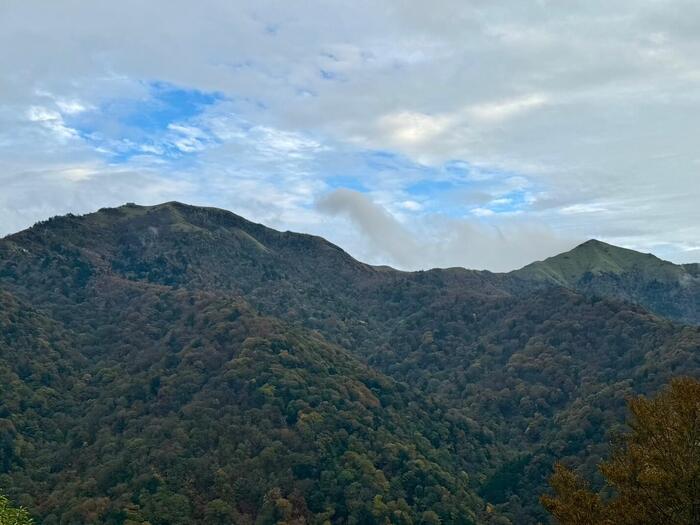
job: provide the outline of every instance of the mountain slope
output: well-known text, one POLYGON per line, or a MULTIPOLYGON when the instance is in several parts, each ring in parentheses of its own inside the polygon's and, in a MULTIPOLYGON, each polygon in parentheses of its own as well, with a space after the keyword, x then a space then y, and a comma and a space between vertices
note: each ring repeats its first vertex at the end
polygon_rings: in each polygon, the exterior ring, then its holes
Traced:
POLYGON ((517 278, 567 287, 589 294, 618 298, 638 303, 661 315, 684 322, 700 324, 700 276, 697 271, 697 265, 677 265, 660 259, 650 254, 645 254, 607 244, 596 240, 590 240, 568 252, 529 265, 511 274, 517 278))
POLYGON ((665 382, 677 375, 700 376, 700 328, 682 327, 652 315, 639 307, 617 301, 586 297, 572 291, 552 287, 515 297, 494 299, 480 307, 474 304, 433 304, 422 307, 396 327, 388 339, 368 360, 373 367, 411 385, 451 407, 452 413, 468 421, 479 437, 482 459, 471 468, 481 474, 480 495, 517 523, 536 523, 548 519, 536 503, 536 495, 543 492, 554 462, 562 459, 582 469, 590 477, 596 476, 596 458, 604 457, 613 432, 624 421, 627 396, 657 391, 665 382))
POLYGON ((326 342, 319 333, 255 312, 244 296, 252 297, 294 319, 311 308, 333 311, 327 304, 331 295, 353 275, 357 281, 382 272, 357 262, 329 243, 311 236, 279 233, 222 211, 170 203, 152 208, 129 206, 84 216, 56 218, 0 241, 0 289, 5 340, 0 341, 0 370, 4 375, 2 418, 5 446, 1 457, 0 486, 47 523, 264 523, 365 522, 392 515, 414 522, 427 512, 448 523, 473 523, 482 506, 454 449, 467 439, 462 423, 438 420, 441 410, 409 389, 372 370, 345 349, 326 342))
POLYGON ((435 420, 436 409, 379 373, 369 370, 344 350, 325 343, 321 337, 256 314, 240 300, 115 281, 78 307, 81 319, 68 330, 3 295, 2 325, 14 327, 0 342, 3 381, 2 412, 3 443, 0 481, 13 497, 30 508, 45 523, 202 523, 269 523, 366 522, 394 514, 413 520, 430 510, 447 523, 472 523, 481 506, 454 460, 459 426, 435 420))
POLYGON ((272 230, 222 210, 168 203, 152 207, 130 205, 86 215, 55 218, 0 240, 0 362, 6 406, 0 407, 0 487, 47 523, 306 523, 529 523, 546 520, 537 500, 553 462, 561 457, 585 470, 595 470, 584 459, 605 453, 610 430, 623 421, 625 395, 653 392, 673 374, 700 375, 700 328, 670 322, 627 300, 615 286, 608 295, 578 288, 583 280, 636 275, 641 283, 677 271, 658 260, 593 243, 542 270, 499 274, 458 269, 405 272, 365 265, 321 238, 272 230))

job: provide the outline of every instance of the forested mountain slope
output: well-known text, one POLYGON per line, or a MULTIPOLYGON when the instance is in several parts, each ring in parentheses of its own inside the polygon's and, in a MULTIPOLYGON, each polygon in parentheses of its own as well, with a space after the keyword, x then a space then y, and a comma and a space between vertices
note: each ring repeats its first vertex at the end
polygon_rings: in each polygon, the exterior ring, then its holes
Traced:
POLYGON ((319 336, 254 313, 244 302, 205 294, 116 281, 102 284, 99 296, 90 296, 74 312, 82 317, 69 328, 45 318, 4 293, 2 316, 3 395, 0 410, 3 416, 2 487, 42 518, 42 523, 171 523, 275 523, 279 520, 319 523, 332 516, 337 521, 378 519, 393 514, 415 518, 430 510, 447 522, 472 523, 481 506, 455 458, 465 431, 462 424, 442 419, 434 406, 383 375, 372 371, 342 349, 328 344, 319 336))
MULTIPOLYGON (((617 288, 581 288, 585 276, 638 274, 641 282, 677 274, 656 260, 640 270, 596 244, 569 253, 579 259, 503 275, 457 269, 405 272, 362 264, 322 238, 272 230, 222 210, 171 203, 152 207, 130 205, 86 215, 55 218, 0 240, 0 365, 3 392, 0 410, 0 488, 46 523, 350 523, 531 523, 546 519, 537 499, 555 459, 563 457, 587 472, 606 449, 609 431, 622 423, 626 394, 652 393, 672 375, 700 375, 700 329, 662 318, 622 298, 643 304, 644 297, 621 294, 617 288)), ((683 314, 692 320, 692 298, 683 314)), ((681 267, 693 278, 692 265, 681 267)))

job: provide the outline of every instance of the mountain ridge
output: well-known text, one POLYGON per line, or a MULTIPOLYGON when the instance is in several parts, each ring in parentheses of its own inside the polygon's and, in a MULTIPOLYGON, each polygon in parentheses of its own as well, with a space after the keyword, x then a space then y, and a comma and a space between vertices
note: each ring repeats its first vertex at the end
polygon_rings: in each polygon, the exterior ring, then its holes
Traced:
POLYGON ((153 206, 139 206, 131 203, 115 208, 105 208, 87 215, 58 217, 4 238, 4 244, 41 237, 40 231, 59 233, 64 241, 68 237, 80 249, 91 251, 90 238, 104 249, 108 240, 111 252, 121 250, 121 254, 101 253, 97 257, 117 259, 118 270, 132 278, 140 274, 139 265, 148 264, 152 280, 167 284, 176 282, 209 282, 210 276, 194 275, 178 260, 178 242, 186 236, 203 246, 197 262, 218 276, 217 286, 235 286, 239 276, 257 272, 261 279, 294 282, 294 286, 331 288, 341 290, 345 281, 360 279, 364 285, 373 286, 390 275, 393 280, 412 279, 421 274, 428 274, 444 281, 457 281, 460 288, 469 281, 473 289, 505 294, 551 286, 570 288, 586 294, 612 297, 637 303, 658 314, 680 322, 700 324, 700 263, 678 265, 654 256, 591 239, 568 251, 508 272, 496 273, 459 267, 412 271, 401 271, 385 265, 375 266, 361 262, 336 245, 318 236, 287 231, 281 232, 250 221, 229 211, 211 207, 199 207, 173 201, 153 206), (236 248, 228 251, 228 263, 223 256, 206 262, 206 252, 215 243, 236 248), (149 246, 157 246, 161 252, 150 255, 149 246), (171 246, 167 254, 161 251, 165 241, 171 246), (153 259, 158 259, 161 270, 152 267, 153 259), (81 232, 82 239, 70 233, 72 229, 81 232), (306 269, 313 265, 315 273, 309 275, 306 269), (108 231, 112 238, 104 238, 108 231))
MULTIPOLYGON (((521 268, 505 272, 494 272, 487 270, 476 270, 461 266, 447 267, 437 267, 421 270, 400 270, 386 264, 372 265, 357 260, 340 247, 317 235, 287 230, 283 232, 249 220, 229 210, 208 206, 197 206, 175 201, 169 201, 156 205, 140 205, 129 203, 116 207, 109 207, 81 215, 68 214, 41 221, 23 230, 0 237, 0 240, 12 240, 52 221, 68 218, 91 218, 108 216, 112 217, 114 213, 124 213, 123 219, 159 211, 173 210, 184 223, 190 219, 181 215, 182 212, 204 211, 229 219, 228 226, 238 227, 243 226, 260 231, 273 232, 279 235, 299 236, 313 239, 329 246, 366 267, 412 273, 417 271, 450 270, 456 269, 477 272, 504 274, 518 274, 533 273, 537 270, 543 270, 546 263, 554 263, 565 257, 579 256, 588 253, 613 252, 613 257, 609 259, 609 266, 591 267, 584 270, 596 273, 612 273, 626 271, 632 266, 628 263, 618 267, 613 263, 625 258, 619 254, 628 254, 627 259, 640 261, 643 257, 659 266, 680 268, 690 273, 697 273, 700 262, 679 264, 664 260, 651 253, 645 253, 607 243, 594 238, 589 239, 569 250, 549 257, 545 259, 531 262, 521 268)), ((548 275, 562 284, 570 284, 569 280, 559 275, 548 275)), ((190 226, 196 226, 189 221, 190 226)))
POLYGON ((626 396, 653 393, 674 374, 700 375, 700 328, 673 321, 611 292, 603 295, 551 282, 457 268, 410 272, 366 265, 319 237, 272 230, 222 210, 167 203, 158 207, 125 206, 84 215, 55 218, 0 240, 0 375, 6 388, 0 402, 0 487, 46 524, 102 522, 110 525, 215 523, 247 525, 353 523, 533 524, 547 519, 537 502, 552 464, 561 458, 591 475, 596 465, 587 457, 606 454, 610 433, 623 421, 626 396))

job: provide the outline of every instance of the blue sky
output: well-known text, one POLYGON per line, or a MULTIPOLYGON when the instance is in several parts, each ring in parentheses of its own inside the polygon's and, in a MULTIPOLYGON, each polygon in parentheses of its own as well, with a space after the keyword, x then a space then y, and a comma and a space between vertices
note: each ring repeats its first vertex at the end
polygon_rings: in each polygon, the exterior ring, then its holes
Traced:
POLYGON ((117 98, 106 100, 98 106, 64 116, 65 125, 76 131, 77 135, 89 145, 106 156, 109 162, 124 163, 136 155, 151 154, 167 159, 177 159, 202 147, 194 136, 189 142, 183 140, 188 133, 182 132, 178 135, 178 126, 183 126, 200 115, 208 108, 223 100, 223 95, 216 93, 209 93, 156 81, 142 81, 145 89, 144 96, 134 99, 117 98))
POLYGON ((489 4, 455 1, 437 6, 387 1, 380 10, 370 3, 312 2, 300 6, 207 0, 200 7, 184 2, 64 3, 60 7, 31 0, 0 5, 0 45, 16 52, 0 55, 0 91, 0 235, 15 231, 53 214, 86 212, 131 201, 148 204, 172 200, 222 207, 277 228, 305 231, 325 236, 362 260, 408 268, 461 265, 502 271, 560 252, 592 236, 682 262, 700 260, 700 168, 696 140, 700 118, 700 41, 692 20, 700 20, 700 8, 686 1, 601 3, 563 7, 546 1, 489 4))
MULTIPOLYGON (((388 185, 394 195, 403 195, 403 200, 393 204, 407 210, 437 213, 456 218, 472 215, 488 221, 491 216, 521 213, 527 208, 526 189, 499 188, 503 181, 516 178, 518 174, 476 168, 463 161, 449 161, 438 164, 422 164, 401 153, 388 150, 374 150, 361 147, 343 147, 330 141, 322 143, 301 132, 282 133, 256 125, 238 114, 235 101, 219 92, 207 92, 159 81, 139 81, 143 90, 134 98, 109 98, 94 106, 83 107, 78 111, 76 106, 57 103, 62 123, 86 146, 96 152, 110 165, 127 167, 136 162, 175 171, 196 169, 199 161, 204 162, 211 151, 234 142, 249 147, 241 157, 230 159, 227 169, 273 170, 283 160, 272 158, 272 164, 262 167, 273 156, 295 157, 294 168, 305 173, 330 191, 342 188, 370 195, 388 185), (308 152, 302 153, 295 150, 295 142, 310 142, 308 152), (263 143, 266 136, 268 140, 262 149, 272 149, 268 154, 250 152, 263 143), (268 133, 283 141, 276 148, 268 133)), ((309 201, 306 208, 313 209, 314 203, 309 201)), ((521 184, 527 185, 521 177, 521 184)))

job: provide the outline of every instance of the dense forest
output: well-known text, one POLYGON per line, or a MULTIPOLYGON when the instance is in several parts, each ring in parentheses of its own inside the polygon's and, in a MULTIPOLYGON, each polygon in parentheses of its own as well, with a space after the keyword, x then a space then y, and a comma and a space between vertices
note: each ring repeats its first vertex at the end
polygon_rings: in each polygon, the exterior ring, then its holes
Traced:
POLYGON ((641 396, 629 400, 629 430, 617 437, 611 457, 598 466, 607 484, 599 491, 592 490, 587 482, 567 467, 557 464, 550 482, 555 495, 543 495, 541 501, 561 525, 620 525, 653 524, 680 525, 700 523, 700 381, 686 376, 675 379, 652 400, 641 396))
POLYGON ((128 205, 87 215, 56 217, 0 241, 0 491, 43 524, 384 524, 537 523, 551 519, 538 500, 557 461, 564 462, 598 487, 604 482, 596 467, 609 453, 611 438, 624 427, 628 397, 656 393, 674 376, 700 377, 697 274, 692 265, 679 266, 597 242, 587 243, 564 255, 506 275, 457 269, 405 272, 363 264, 319 237, 272 230, 221 210, 169 203, 152 207, 128 205))

